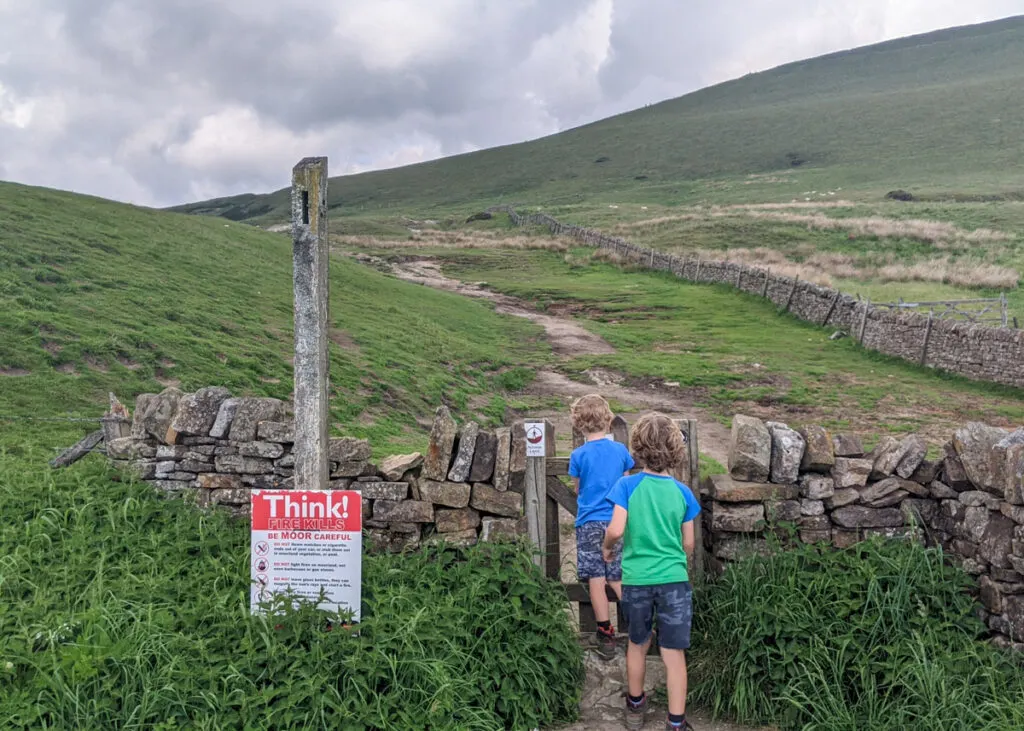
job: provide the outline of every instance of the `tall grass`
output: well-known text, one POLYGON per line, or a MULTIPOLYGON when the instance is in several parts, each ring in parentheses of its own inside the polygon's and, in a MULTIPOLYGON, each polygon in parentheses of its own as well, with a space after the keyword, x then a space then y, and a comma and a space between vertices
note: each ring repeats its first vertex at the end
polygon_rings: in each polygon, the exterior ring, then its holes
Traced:
POLYGON ((967 574, 946 564, 940 551, 904 541, 874 539, 842 552, 803 546, 766 557, 753 556, 729 567, 719 582, 709 585, 697 600, 694 648, 691 660, 694 699, 748 723, 778 723, 784 728, 887 731, 942 728, 1011 729, 1024 727, 1024 671, 1017 659, 983 643, 984 625, 978 620, 967 574))
POLYGON ((438 548, 413 556, 366 556, 363 565, 363 617, 357 637, 337 625, 327 632, 326 617, 308 606, 270 619, 250 616, 248 602, 249 553, 247 524, 158 497, 148 485, 121 483, 98 459, 59 473, 40 470, 38 452, 20 460, 0 452, 0 494, 5 516, 0 526, 0 718, 5 729, 442 729, 530 728, 574 719, 583 673, 580 653, 564 607, 564 594, 537 571, 522 547, 490 544, 466 551, 438 548))

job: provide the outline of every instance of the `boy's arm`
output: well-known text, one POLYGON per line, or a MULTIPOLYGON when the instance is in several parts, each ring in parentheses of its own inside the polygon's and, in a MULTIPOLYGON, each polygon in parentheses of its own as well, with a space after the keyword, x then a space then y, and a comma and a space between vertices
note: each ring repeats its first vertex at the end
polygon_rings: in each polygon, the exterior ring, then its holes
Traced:
POLYGON ((571 480, 572 484, 572 488, 577 495, 579 494, 579 478, 574 476, 571 480))
POLYGON ((687 557, 687 562, 689 566, 693 565, 693 559, 695 548, 695 533, 693 520, 683 523, 682 528, 682 538, 684 551, 687 557))
POLYGON ((610 561, 615 544, 623 537, 627 519, 627 510, 617 504, 614 509, 613 516, 606 530, 602 550, 605 561, 610 561))

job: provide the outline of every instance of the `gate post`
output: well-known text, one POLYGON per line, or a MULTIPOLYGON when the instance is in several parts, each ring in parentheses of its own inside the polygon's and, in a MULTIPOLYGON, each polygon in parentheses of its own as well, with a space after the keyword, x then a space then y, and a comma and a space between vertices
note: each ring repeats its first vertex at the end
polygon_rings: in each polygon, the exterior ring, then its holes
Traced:
POLYGON ((548 501, 546 485, 546 465, 548 453, 554 457, 554 429, 550 421, 525 421, 524 426, 526 442, 526 468, 524 478, 524 503, 528 535, 537 552, 534 560, 538 567, 545 568, 545 554, 549 551, 548 524, 548 501))
MULTIPOLYGON (((697 434, 698 430, 696 420, 675 419, 673 420, 686 439, 687 452, 684 464, 675 470, 673 476, 688 486, 700 504, 701 500, 700 487, 699 447, 697 434)), ((695 545, 692 566, 690 566, 690 578, 692 583, 698 583, 703 580, 705 559, 702 535, 703 513, 694 522, 695 545)))

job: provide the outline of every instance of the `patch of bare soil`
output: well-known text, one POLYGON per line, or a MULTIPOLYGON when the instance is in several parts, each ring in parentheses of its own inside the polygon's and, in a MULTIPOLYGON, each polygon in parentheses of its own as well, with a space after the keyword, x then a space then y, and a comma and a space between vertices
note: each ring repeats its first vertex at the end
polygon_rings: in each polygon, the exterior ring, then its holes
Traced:
POLYGON ((339 328, 331 328, 329 332, 329 337, 330 341, 342 349, 350 351, 356 351, 360 348, 348 332, 339 328))
POLYGON ((392 272, 401 279, 475 298, 485 299, 494 302, 497 312, 527 319, 543 327, 554 352, 565 357, 575 357, 581 355, 610 354, 615 352, 614 348, 601 337, 589 331, 571 319, 542 313, 530 308, 519 299, 491 291, 474 284, 468 284, 445 276, 441 271, 440 262, 428 259, 416 259, 392 264, 392 272))
POLYGON ((76 372, 76 366, 72 363, 68 362, 57 366, 56 370, 60 373, 68 375, 74 375, 76 372))

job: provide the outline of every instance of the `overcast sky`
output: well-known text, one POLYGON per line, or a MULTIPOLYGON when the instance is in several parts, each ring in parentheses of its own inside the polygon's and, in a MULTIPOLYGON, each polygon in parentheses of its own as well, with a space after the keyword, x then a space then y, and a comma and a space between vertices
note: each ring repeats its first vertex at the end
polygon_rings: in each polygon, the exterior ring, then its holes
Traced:
POLYGON ((244 192, 263 192, 288 185, 291 166, 305 155, 328 155, 333 175, 400 165, 544 135, 790 61, 924 31, 1024 13, 1023 0, 0 0, 0 179, 74 190, 147 205, 167 205, 244 192))

